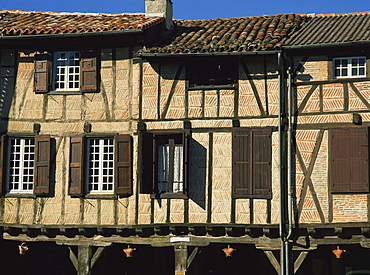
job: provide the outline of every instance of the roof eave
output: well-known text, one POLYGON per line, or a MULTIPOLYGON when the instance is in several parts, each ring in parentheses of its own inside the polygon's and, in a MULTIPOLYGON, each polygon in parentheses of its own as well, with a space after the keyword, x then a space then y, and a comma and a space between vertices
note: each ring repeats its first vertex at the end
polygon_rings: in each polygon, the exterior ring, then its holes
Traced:
POLYGON ((137 56, 142 57, 181 57, 202 56, 232 56, 253 55, 269 55, 283 52, 279 49, 279 50, 258 51, 235 52, 211 52, 191 53, 137 53, 137 56))
POLYGON ((341 42, 329 43, 312 44, 308 45, 298 45, 286 46, 288 45, 282 46, 283 51, 284 50, 306 49, 321 48, 339 47, 346 46, 355 46, 366 45, 370 44, 370 40, 362 40, 360 41, 341 42))
POLYGON ((126 30, 106 31, 96 32, 74 33, 69 33, 49 34, 27 35, 21 35, 23 34, 12 36, 0 35, 0 39, 15 39, 13 40, 20 39, 29 39, 46 38, 67 37, 72 37, 93 36, 103 36, 112 35, 129 34, 142 33, 144 29, 128 29, 126 30))

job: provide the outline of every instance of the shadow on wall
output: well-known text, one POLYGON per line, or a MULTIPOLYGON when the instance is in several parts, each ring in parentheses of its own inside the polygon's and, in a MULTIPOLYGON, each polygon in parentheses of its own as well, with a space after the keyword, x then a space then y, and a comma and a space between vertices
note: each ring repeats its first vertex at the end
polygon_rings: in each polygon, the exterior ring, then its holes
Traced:
POLYGON ((193 201, 199 206, 203 209, 206 209, 205 200, 206 202, 206 180, 207 158, 207 151, 205 147, 192 138, 191 137, 190 144, 190 154, 189 159, 191 160, 189 164, 190 164, 189 169, 189 198, 193 201))

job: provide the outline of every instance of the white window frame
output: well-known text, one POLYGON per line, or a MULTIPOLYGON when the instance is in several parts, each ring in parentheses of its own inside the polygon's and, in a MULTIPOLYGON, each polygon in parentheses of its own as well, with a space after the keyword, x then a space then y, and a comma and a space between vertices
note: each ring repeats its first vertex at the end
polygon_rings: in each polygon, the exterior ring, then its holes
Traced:
POLYGON ((35 162, 35 139, 33 138, 9 137, 8 144, 9 144, 7 152, 7 172, 6 177, 7 181, 7 193, 33 193, 35 172, 34 166, 35 162), (18 181, 13 179, 18 176, 18 181), (15 151, 16 147, 20 150, 15 151), (17 141, 17 144, 12 143, 17 141), (18 187, 13 186, 18 184, 18 187))
POLYGON ((358 56, 354 57, 343 57, 333 58, 333 74, 334 78, 338 79, 341 78, 361 78, 366 77, 366 56, 358 56), (361 66, 359 61, 357 61, 357 66, 352 64, 355 59, 364 59, 364 64, 362 65, 361 66), (348 71, 347 72, 347 75, 343 75, 344 70, 348 71), (358 73, 362 68, 363 70, 363 74, 358 73), (340 65, 335 65, 336 61, 339 61, 340 65), (345 66, 342 61, 346 61, 347 63, 345 66), (353 73, 353 70, 356 70, 356 73, 353 73))
POLYGON ((80 52, 76 51, 63 51, 54 53, 53 72, 53 89, 56 91, 80 91, 80 52), (71 84, 74 87, 70 87, 71 84))
POLYGON ((86 193, 89 194, 114 194, 114 179, 115 175, 114 162, 115 145, 114 138, 87 138, 87 154, 86 193), (97 152, 92 151, 93 146, 97 148, 97 152), (106 140, 110 144, 103 144, 106 140), (93 182, 92 181, 94 177, 97 181, 93 182), (93 142, 98 142, 94 145, 93 142))

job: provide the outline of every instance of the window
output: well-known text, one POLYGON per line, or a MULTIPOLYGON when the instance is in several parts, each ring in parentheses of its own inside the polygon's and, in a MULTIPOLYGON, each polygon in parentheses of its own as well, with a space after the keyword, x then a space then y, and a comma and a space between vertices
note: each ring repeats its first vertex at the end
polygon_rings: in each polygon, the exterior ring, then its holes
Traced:
POLYGON ((79 91, 79 64, 80 60, 79 56, 79 52, 56 52, 54 55, 54 66, 53 71, 54 75, 53 82, 53 86, 54 90, 59 91, 79 91))
POLYGON ((113 194, 125 196, 132 195, 132 140, 130 135, 118 135, 114 137, 87 137, 81 136, 71 137, 70 144, 70 172, 69 170, 70 179, 69 194, 73 196, 81 196, 85 194, 98 195, 108 195, 113 194))
POLYGON ((108 194, 113 193, 114 177, 114 142, 113 138, 88 138, 87 141, 87 147, 88 151, 87 154, 88 158, 87 187, 87 192, 93 194, 106 193, 108 194))
POLYGON ((187 194, 187 182, 188 152, 189 132, 185 130, 180 132, 157 132, 153 133, 147 132, 143 133, 142 138, 142 148, 143 152, 142 157, 142 193, 151 193, 153 197, 170 198, 186 198, 187 194))
POLYGON ((63 51, 51 53, 35 54, 35 60, 34 91, 37 93, 46 93, 51 91, 62 92, 74 92, 78 91, 83 92, 96 92, 98 87, 97 55, 96 50, 88 50, 84 51, 63 51))
POLYGON ((8 191, 12 193, 13 192, 22 193, 33 192, 34 162, 34 157, 35 147, 34 138, 17 138, 13 137, 9 138, 8 155, 8 167, 9 167, 7 176, 8 184, 8 191))
POLYGON ((334 67, 333 65, 334 73, 334 78, 347 78, 366 77, 366 57, 348 57, 344 58, 335 58, 333 59, 334 67))
POLYGON ((368 127, 352 127, 348 128, 334 128, 329 130, 329 180, 332 193, 351 192, 369 192, 369 165, 368 161, 369 153, 369 131, 368 127))
MULTIPOLYGON (((49 135, 39 135, 35 137, 14 137, 2 136, 0 144, 2 154, 1 155, 1 173, 5 176, 4 180, 6 187, 6 191, 9 193, 22 194, 29 194, 46 195, 50 193, 50 172, 51 168, 50 164, 51 152, 51 140, 49 135)), ((3 190, 2 181, 0 184, 1 190, 3 190)))
POLYGON ((272 182, 271 165, 272 152, 271 147, 271 138, 272 130, 269 128, 235 128, 232 133, 232 162, 233 160, 232 170, 233 198, 258 198, 271 199, 272 196, 271 189, 272 182))
POLYGON ((229 57, 227 61, 220 59, 205 59, 201 61, 198 58, 195 62, 190 62, 187 66, 187 76, 189 80, 189 87, 206 86, 233 86, 237 82, 238 66, 236 60, 229 57))

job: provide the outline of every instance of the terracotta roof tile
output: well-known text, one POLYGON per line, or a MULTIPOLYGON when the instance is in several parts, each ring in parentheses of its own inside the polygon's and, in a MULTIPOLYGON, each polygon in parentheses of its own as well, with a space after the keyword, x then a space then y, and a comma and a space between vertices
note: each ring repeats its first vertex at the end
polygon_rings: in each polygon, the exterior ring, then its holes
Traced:
POLYGON ((141 51, 145 53, 189 53, 212 52, 241 52, 255 50, 261 50, 276 49, 280 47, 282 39, 288 35, 299 26, 302 20, 301 15, 289 14, 271 15, 255 17, 224 18, 200 20, 174 20, 175 26, 171 31, 164 32, 157 43, 148 49, 141 51))
POLYGON ((324 44, 337 43, 354 42, 370 40, 370 12, 356 12, 358 13, 327 14, 313 15, 307 16, 302 24, 300 29, 295 32, 288 38, 283 41, 284 45, 289 46, 300 46, 324 44))
POLYGON ((129 14, 125 13, 119 14, 67 13, 24 11, 0 10, 0 35, 6 36, 27 35, 48 34, 77 33, 96 32, 122 30, 133 29, 146 29, 154 25, 161 23, 164 19, 160 17, 155 17, 145 18, 145 14, 129 14))

